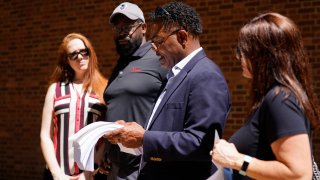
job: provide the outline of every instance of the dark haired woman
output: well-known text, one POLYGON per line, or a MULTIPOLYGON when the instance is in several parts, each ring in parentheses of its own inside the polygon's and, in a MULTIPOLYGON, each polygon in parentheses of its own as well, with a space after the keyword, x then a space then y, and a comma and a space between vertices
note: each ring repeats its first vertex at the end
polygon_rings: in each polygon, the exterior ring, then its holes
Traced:
POLYGON ((291 179, 303 179, 310 180, 312 176, 311 142, 309 138, 311 127, 316 128, 319 126, 319 116, 312 90, 308 66, 308 60, 303 45, 300 33, 296 25, 288 18, 277 13, 266 13, 254 18, 240 30, 237 55, 241 62, 243 70, 243 76, 252 80, 252 87, 251 91, 253 99, 249 118, 247 122, 230 138, 229 143, 222 139, 214 146, 212 156, 213 160, 222 166, 234 169, 233 179, 291 179))

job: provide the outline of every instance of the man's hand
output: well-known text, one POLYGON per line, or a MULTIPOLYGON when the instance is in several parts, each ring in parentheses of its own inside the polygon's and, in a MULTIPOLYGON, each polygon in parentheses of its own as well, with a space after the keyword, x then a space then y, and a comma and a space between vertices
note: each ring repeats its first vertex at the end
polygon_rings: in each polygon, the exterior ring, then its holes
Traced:
MULTIPOLYGON (((123 128, 119 128, 119 129, 114 130, 107 133, 102 137, 106 138, 110 143, 115 144, 116 144, 120 142, 120 135, 123 128)), ((119 120, 114 123, 120 124, 124 126, 127 123, 123 120, 119 120)))
POLYGON ((123 121, 118 121, 116 122, 125 126, 122 128, 117 129, 106 134, 103 136, 106 138, 113 144, 120 143, 124 146, 130 148, 137 148, 142 146, 143 144, 143 137, 145 132, 144 128, 135 122, 130 122, 123 124, 123 121))

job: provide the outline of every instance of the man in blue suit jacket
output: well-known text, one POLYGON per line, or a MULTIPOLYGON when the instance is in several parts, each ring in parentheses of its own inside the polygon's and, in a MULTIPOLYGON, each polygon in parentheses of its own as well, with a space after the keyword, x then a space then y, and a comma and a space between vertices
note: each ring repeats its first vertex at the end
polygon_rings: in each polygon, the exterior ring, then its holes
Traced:
POLYGON ((158 55, 161 56, 160 61, 161 65, 171 70, 169 74, 168 82, 158 99, 147 123, 144 128, 134 122, 125 123, 119 120, 125 127, 111 132, 104 136, 112 143, 121 143, 125 146, 131 148, 142 148, 142 160, 140 166, 140 171, 138 179, 160 179, 164 180, 173 179, 177 180, 184 179, 193 179, 197 180, 206 179, 215 171, 209 152, 213 146, 215 129, 217 130, 221 138, 231 103, 227 84, 218 66, 211 60, 206 55, 199 42, 199 36, 202 32, 202 29, 199 16, 193 8, 186 4, 178 2, 173 2, 158 8, 150 15, 153 22, 151 33, 153 46, 158 55))

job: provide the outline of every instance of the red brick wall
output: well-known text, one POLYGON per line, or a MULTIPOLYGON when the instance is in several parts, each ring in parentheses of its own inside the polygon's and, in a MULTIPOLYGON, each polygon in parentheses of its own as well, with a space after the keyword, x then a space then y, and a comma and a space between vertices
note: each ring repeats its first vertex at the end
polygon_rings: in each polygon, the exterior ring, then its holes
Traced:
MULTIPOLYGON (((42 108, 47 87, 47 82, 56 62, 58 44, 65 35, 71 32, 80 32, 87 36, 92 42, 95 47, 103 74, 108 77, 115 62, 116 56, 110 29, 108 25, 108 18, 115 6, 122 1, 80 0, 73 1, 35 0, 30 1, 12 0, 6 0, 0 2, 0 95, 0 179, 40 179, 44 164, 39 144, 39 136, 42 108)), ((254 0, 250 1, 232 0, 189 0, 184 1, 196 8, 202 17, 204 33, 200 40, 209 57, 213 58, 221 67, 227 79, 232 95, 233 106, 225 132, 225 138, 229 138, 232 133, 242 125, 247 111, 248 93, 248 81, 241 77, 241 68, 239 63, 233 60, 232 48, 235 44, 238 31, 245 22, 259 13, 267 11, 274 11, 279 12, 293 19, 301 29, 305 44, 309 54, 313 70, 313 83, 319 99, 320 93, 320 15, 320 1, 276 0, 254 0)), ((146 12, 169 1, 165 0, 140 0, 135 2, 146 12)), ((320 133, 316 133, 314 138, 315 154, 319 163, 320 159, 320 133)))

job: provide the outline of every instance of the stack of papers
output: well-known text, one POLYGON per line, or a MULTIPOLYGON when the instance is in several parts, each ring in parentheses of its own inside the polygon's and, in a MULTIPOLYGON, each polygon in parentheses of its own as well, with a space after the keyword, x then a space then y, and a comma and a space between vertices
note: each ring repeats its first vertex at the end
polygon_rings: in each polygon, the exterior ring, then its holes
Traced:
POLYGON ((69 137, 69 141, 71 141, 74 148, 74 158, 80 169, 90 171, 94 171, 94 157, 95 145, 99 139, 101 137, 108 132, 122 127, 124 126, 113 122, 106 122, 98 121, 100 122, 95 122, 88 125, 81 129, 75 134, 69 137))

